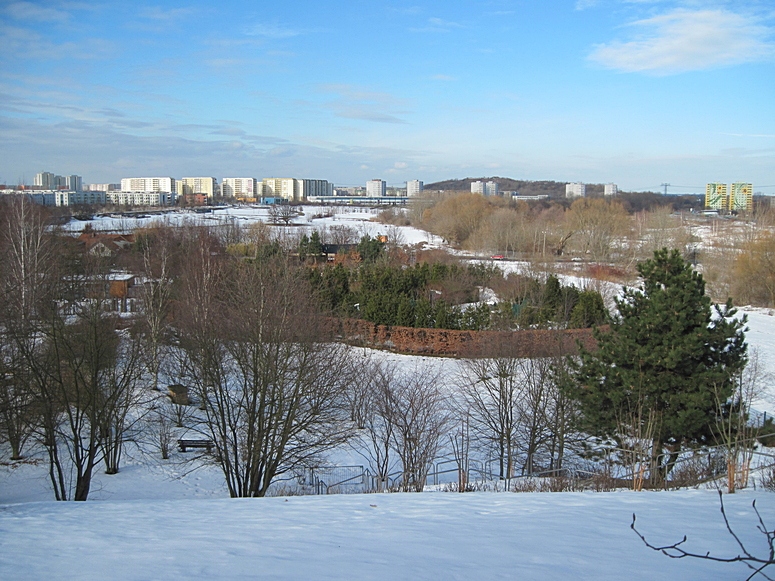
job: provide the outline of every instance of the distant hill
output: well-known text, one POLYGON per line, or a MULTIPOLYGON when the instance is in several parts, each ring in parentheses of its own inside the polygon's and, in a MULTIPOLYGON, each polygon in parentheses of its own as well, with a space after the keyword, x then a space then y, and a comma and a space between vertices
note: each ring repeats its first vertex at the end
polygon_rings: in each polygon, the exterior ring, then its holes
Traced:
MULTIPOLYGON (((470 184, 475 181, 494 181, 498 184, 500 191, 515 191, 522 195, 547 195, 552 198, 564 198, 566 182, 517 180, 510 178, 494 176, 496 177, 469 177, 462 179, 442 181, 423 185, 425 190, 441 190, 470 191, 470 184)), ((587 195, 603 194, 603 184, 587 184, 587 195)))
MULTIPOLYGON (((497 176, 495 177, 469 177, 462 179, 440 181, 424 185, 424 190, 470 191, 470 184, 475 181, 495 181, 498 185, 501 192, 508 191, 515 191, 519 194, 527 196, 538 195, 547 195, 552 199, 565 200, 565 187, 567 182, 518 180, 497 176)), ((703 196, 694 195, 666 196, 656 192, 628 192, 620 191, 617 199, 621 201, 629 212, 648 210, 661 206, 670 205, 675 210, 701 210, 704 200, 703 196)), ((604 197, 604 184, 592 184, 586 183, 586 197, 604 197)))

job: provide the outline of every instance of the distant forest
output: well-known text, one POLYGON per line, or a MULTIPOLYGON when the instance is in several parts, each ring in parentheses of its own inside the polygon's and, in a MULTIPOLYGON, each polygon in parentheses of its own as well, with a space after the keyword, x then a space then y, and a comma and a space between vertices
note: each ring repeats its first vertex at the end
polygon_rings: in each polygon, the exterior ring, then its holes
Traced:
MULTIPOLYGON (((559 200, 565 200, 565 187, 567 182, 561 182, 546 180, 540 181, 518 180, 510 178, 494 176, 495 177, 469 177, 462 179, 446 180, 423 185, 425 190, 463 191, 470 192, 471 183, 475 181, 494 181, 498 184, 500 191, 515 191, 524 196, 547 195, 552 199, 559 200)), ((676 210, 701 209, 704 201, 700 195, 665 196, 657 192, 620 192, 618 198, 629 212, 634 212, 653 209, 660 206, 671 205, 676 210)), ((586 184, 586 197, 604 197, 604 184, 586 184)))

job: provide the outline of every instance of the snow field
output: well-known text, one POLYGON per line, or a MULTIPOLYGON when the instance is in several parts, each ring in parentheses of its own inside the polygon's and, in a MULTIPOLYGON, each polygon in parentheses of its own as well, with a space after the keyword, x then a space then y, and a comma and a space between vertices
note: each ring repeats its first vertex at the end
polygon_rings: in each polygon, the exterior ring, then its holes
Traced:
MULTIPOLYGON (((673 543, 688 534, 687 549, 726 555, 736 554, 735 542, 725 531, 715 491, 694 490, 668 493, 651 492, 508 494, 482 493, 391 494, 227 500, 171 500, 70 503, 45 502, 3 506, 0 510, 0 578, 20 580, 47 579, 75 580, 206 579, 341 579, 386 580, 403 579, 654 580, 744 579, 747 575, 744 565, 727 565, 695 560, 672 560, 646 548, 629 528, 634 511, 638 516, 638 527, 653 543, 673 543)), ((766 547, 757 530, 751 502, 754 497, 766 523, 775 525, 775 495, 748 491, 724 498, 734 528, 753 553, 762 555, 766 547)))

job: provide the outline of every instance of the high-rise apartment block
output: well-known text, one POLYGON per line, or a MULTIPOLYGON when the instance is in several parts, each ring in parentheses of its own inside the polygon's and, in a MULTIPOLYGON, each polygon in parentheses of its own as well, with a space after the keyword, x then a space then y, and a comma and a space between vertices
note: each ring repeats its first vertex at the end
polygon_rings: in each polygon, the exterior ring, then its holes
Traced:
POLYGON ((727 184, 723 183, 708 183, 706 186, 705 201, 705 209, 722 210, 728 207, 727 184))
POLYGON ((57 189, 56 175, 50 172, 41 172, 35 175, 34 181, 34 185, 42 188, 48 190, 53 190, 57 189))
POLYGON ((366 184, 366 193, 367 197, 385 197, 387 192, 386 183, 384 180, 378 179, 369 180, 366 184))
POLYGON ((422 181, 418 180, 408 180, 407 183, 407 196, 411 197, 414 196, 418 196, 422 193, 424 185, 422 181))
POLYGON ((121 191, 126 192, 153 192, 176 193, 176 182, 174 178, 170 177, 142 177, 140 178, 122 178, 121 183, 121 191))
POLYGON ((221 185, 221 194, 223 198, 254 199, 258 197, 255 178, 223 178, 221 185))
POLYGON ((174 203, 173 198, 174 194, 170 192, 158 191, 115 191, 105 193, 106 203, 117 205, 142 206, 166 206, 174 203))
POLYGON ((282 198, 289 201, 299 201, 301 194, 297 189, 297 181, 293 178, 265 178, 262 180, 263 188, 263 197, 282 198))
POLYGON ((586 188, 584 183, 577 182, 575 183, 570 183, 566 184, 566 198, 585 197, 586 192, 586 188))
POLYGON ((481 181, 473 181, 470 187, 471 189, 471 193, 482 194, 480 195, 485 195, 485 183, 481 181))
POLYGON ((84 186, 84 191, 92 191, 103 192, 116 191, 120 190, 120 184, 102 183, 104 184, 88 184, 84 186))
POLYGON ((612 183, 608 183, 604 185, 604 194, 606 197, 611 196, 617 196, 618 194, 618 187, 616 184, 612 183))
POLYGON ((496 181, 489 181, 485 183, 484 190, 484 196, 495 196, 499 195, 499 187, 496 181))
POLYGON ((34 182, 35 186, 45 190, 57 190, 64 189, 72 191, 82 191, 82 180, 81 176, 75 175, 64 176, 56 175, 50 172, 41 172, 35 175, 34 182))
POLYGON ((210 202, 217 192, 217 180, 213 177, 185 177, 178 181, 179 187, 176 184, 176 193, 178 196, 189 195, 205 195, 210 202))
POLYGON ((740 182, 736 182, 731 185, 728 207, 729 211, 753 211, 753 188, 751 183, 740 182))
POLYGON ((333 196, 333 184, 328 182, 327 180, 303 179, 296 179, 296 189, 300 199, 305 200, 311 197, 333 196))

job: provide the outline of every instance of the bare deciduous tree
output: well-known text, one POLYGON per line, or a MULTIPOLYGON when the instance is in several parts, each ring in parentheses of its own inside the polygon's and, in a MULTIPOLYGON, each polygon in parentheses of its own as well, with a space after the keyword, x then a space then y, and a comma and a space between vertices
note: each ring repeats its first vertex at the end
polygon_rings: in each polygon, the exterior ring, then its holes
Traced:
POLYGON ((401 489, 405 491, 422 492, 433 461, 437 455, 442 438, 446 432, 451 418, 448 403, 440 389, 440 373, 424 366, 397 377, 390 387, 387 401, 390 411, 390 420, 393 425, 392 439, 394 448, 402 463, 403 472, 401 489))
POLYGON ((392 421, 390 393, 391 387, 395 380, 396 370, 394 366, 372 362, 366 365, 365 379, 356 383, 352 392, 351 415, 357 429, 357 440, 354 444, 356 450, 369 462, 369 466, 375 475, 378 492, 389 488, 389 475, 393 465, 392 447, 394 426, 392 421))
POLYGON ((499 357, 465 360, 462 365, 462 372, 458 382, 461 401, 465 413, 469 416, 474 437, 486 449, 494 449, 498 459, 499 477, 507 481, 514 476, 514 469, 518 448, 518 402, 521 390, 518 381, 519 360, 511 357, 499 357))
POLYGON ((185 284, 184 308, 189 313, 182 332, 189 380, 196 389, 204 408, 207 434, 213 439, 230 494, 234 497, 264 496, 275 477, 293 470, 316 464, 322 453, 343 443, 352 433, 347 396, 352 380, 353 361, 346 346, 326 341, 301 274, 284 262, 262 263, 234 262, 219 268, 207 250, 195 254, 200 263, 190 270, 185 284), (229 268, 227 277, 218 269, 229 268))

